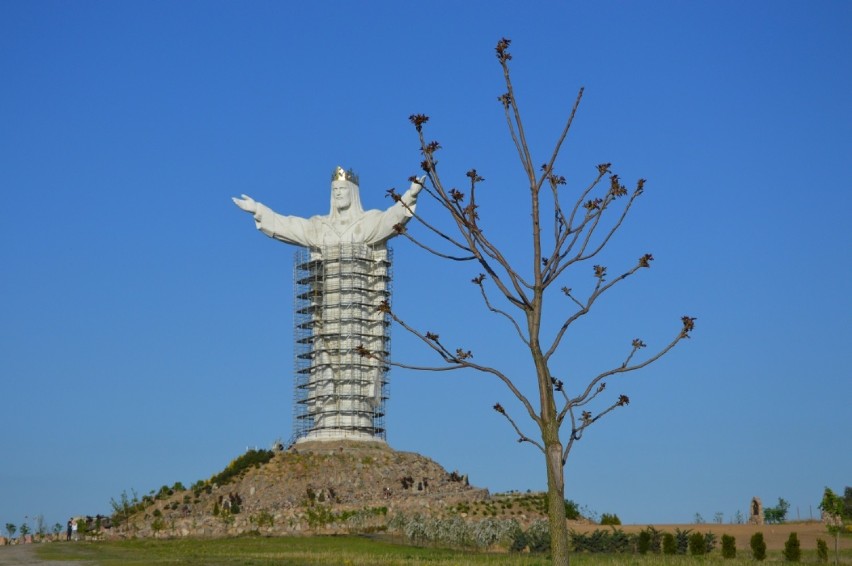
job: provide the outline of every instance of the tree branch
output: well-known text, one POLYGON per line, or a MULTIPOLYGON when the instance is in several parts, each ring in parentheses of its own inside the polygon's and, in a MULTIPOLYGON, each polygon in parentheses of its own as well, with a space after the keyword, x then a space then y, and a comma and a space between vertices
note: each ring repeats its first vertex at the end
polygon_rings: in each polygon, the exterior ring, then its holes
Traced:
MULTIPOLYGON (((506 386, 523 405, 534 422, 540 425, 540 418, 536 413, 528 399, 520 391, 509 377, 495 368, 474 363, 471 360, 472 356, 471 352, 463 352, 458 348, 455 354, 441 344, 438 335, 428 332, 422 333, 413 328, 391 311, 387 303, 383 303, 378 309, 387 314, 398 324, 407 331, 418 338, 445 360, 449 365, 456 366, 449 369, 471 369, 494 376, 503 382, 506 386)), ((365 350, 359 352, 361 356, 377 357, 376 353, 365 350)), ((382 355, 376 359, 383 359, 382 355)))
POLYGON ((667 345, 655 354, 644 361, 633 365, 623 365, 613 369, 600 373, 593 379, 589 383, 585 391, 579 396, 572 400, 573 404, 582 403, 585 398, 589 396, 593 388, 600 382, 610 376, 631 372, 647 366, 660 358, 673 348, 681 340, 687 338, 694 327, 694 318, 686 317, 682 317, 683 327, 677 336, 667 345))
POLYGON ((589 412, 585 410, 582 414, 582 423, 578 429, 572 413, 572 432, 571 439, 563 451, 562 460, 564 466, 574 440, 579 440, 586 428, 587 428, 607 414, 619 407, 629 404, 629 398, 624 395, 620 395, 617 401, 603 411, 594 416, 589 412))
MULTIPOLYGON (((553 151, 550 159, 546 165, 546 171, 551 171, 554 164, 560 151, 562 144, 567 136, 577 111, 584 92, 584 87, 581 87, 576 98, 568 119, 558 140, 553 151)), ((539 187, 543 184, 546 174, 543 174, 537 183, 539 187)))
POLYGON ((581 317, 587 314, 596 300, 617 283, 622 281, 633 274, 641 268, 646 268, 649 266, 648 262, 653 259, 650 255, 646 253, 632 269, 613 280, 607 284, 603 286, 603 278, 599 277, 595 288, 581 309, 565 321, 557 332, 551 345, 544 356, 548 361, 558 348, 569 326, 581 317))
POLYGON ((544 453, 544 448, 541 444, 525 435, 520 429, 516 423, 499 403, 495 403, 493 409, 505 417, 519 436, 518 442, 528 442, 536 446, 544 453))
POLYGON ((507 319, 511 323, 522 342, 529 347, 529 340, 524 334, 517 321, 510 315, 504 311, 493 306, 488 297, 483 282, 485 278, 485 274, 481 274, 471 281, 478 286, 487 308, 494 313, 502 316, 507 319))

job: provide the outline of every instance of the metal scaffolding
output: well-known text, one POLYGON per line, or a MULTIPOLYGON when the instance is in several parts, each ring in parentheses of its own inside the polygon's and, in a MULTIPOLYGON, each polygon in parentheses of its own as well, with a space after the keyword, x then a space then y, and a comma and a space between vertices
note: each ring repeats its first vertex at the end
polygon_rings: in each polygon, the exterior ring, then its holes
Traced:
POLYGON ((294 314, 295 322, 294 441, 343 439, 385 440, 384 414, 388 391, 388 365, 373 358, 361 356, 358 352, 359 345, 387 360, 390 353, 390 316, 378 308, 382 302, 390 303, 392 251, 382 246, 375 247, 362 244, 341 244, 319 250, 299 249, 295 255, 294 278, 295 297, 294 314))

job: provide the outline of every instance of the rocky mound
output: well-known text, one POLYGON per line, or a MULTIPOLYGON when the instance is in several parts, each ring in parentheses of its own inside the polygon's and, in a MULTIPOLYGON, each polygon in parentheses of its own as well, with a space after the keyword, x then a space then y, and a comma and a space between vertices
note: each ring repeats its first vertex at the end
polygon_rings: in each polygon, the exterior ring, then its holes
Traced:
POLYGON ((221 474, 206 482, 199 482, 189 490, 145 498, 143 508, 111 530, 117 536, 230 536, 251 532, 270 535, 382 531, 395 513, 441 516, 489 498, 488 490, 470 487, 466 477, 456 472, 449 472, 430 459, 415 453, 397 451, 382 443, 340 441, 301 443, 284 451, 278 451, 264 464, 248 468, 218 484, 214 482, 221 474))

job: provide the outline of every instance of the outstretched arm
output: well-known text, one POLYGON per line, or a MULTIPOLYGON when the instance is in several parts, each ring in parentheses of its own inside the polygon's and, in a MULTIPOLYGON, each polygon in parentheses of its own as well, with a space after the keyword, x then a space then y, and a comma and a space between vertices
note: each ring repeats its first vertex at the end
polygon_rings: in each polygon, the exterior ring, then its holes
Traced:
POLYGON ((280 241, 291 244, 309 247, 314 246, 319 246, 322 241, 322 236, 308 219, 292 216, 285 216, 276 213, 266 206, 256 201, 243 193, 240 197, 232 197, 233 202, 242 210, 253 215, 257 229, 268 236, 280 241))
POLYGON ((418 178, 416 181, 412 181, 409 189, 401 196, 402 203, 407 207, 411 209, 411 211, 406 211, 406 216, 411 216, 419 193, 423 189, 426 177, 425 175, 418 178))

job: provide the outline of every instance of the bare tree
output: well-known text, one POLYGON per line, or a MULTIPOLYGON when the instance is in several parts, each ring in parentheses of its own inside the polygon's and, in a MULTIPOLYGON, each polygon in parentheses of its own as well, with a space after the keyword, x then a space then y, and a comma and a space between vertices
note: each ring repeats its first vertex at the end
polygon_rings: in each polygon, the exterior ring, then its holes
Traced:
MULTIPOLYGON (((606 379, 638 370, 661 358, 693 330, 695 318, 684 316, 670 341, 649 354, 644 354, 646 344, 637 337, 626 348, 624 358, 616 365, 580 381, 567 383, 553 375, 554 356, 573 324, 585 316, 606 292, 651 264, 652 254, 643 254, 634 264, 612 278, 607 268, 594 261, 624 221, 634 202, 643 192, 645 181, 640 179, 630 192, 607 163, 599 165, 587 186, 574 190, 553 169, 584 92, 580 90, 552 152, 539 167, 531 154, 510 75, 509 39, 500 39, 495 51, 504 75, 506 90, 499 98, 528 185, 530 210, 521 212, 531 218, 531 263, 524 269, 509 262, 508 255, 483 229, 478 212, 479 189, 484 180, 474 168, 467 172, 467 194, 445 185, 438 172, 436 155, 441 144, 426 139, 423 128, 430 118, 420 114, 409 117, 418 132, 423 159, 421 166, 428 179, 412 177, 434 198, 451 221, 449 230, 440 229, 437 223, 421 215, 414 216, 452 252, 424 243, 424 238, 414 238, 400 225, 398 231, 428 251, 451 260, 477 263, 482 272, 471 281, 479 290, 486 309, 506 322, 532 360, 537 381, 538 403, 524 394, 521 380, 497 368, 475 362, 471 351, 446 345, 435 332, 417 330, 386 305, 381 307, 397 323, 421 340, 441 359, 438 365, 427 367, 389 361, 397 367, 435 371, 471 369, 496 378, 514 395, 538 429, 536 435, 527 435, 517 420, 499 402, 492 408, 503 416, 522 442, 530 443, 543 453, 546 465, 549 523, 553 564, 568 565, 568 531, 565 519, 564 468, 573 444, 581 439, 586 429, 617 408, 629 404, 628 396, 606 397, 606 379), (591 279, 588 291, 576 292, 561 283, 570 276, 576 279, 577 269, 587 269, 591 279), (549 309, 564 312, 564 318, 553 328, 542 329, 546 298, 549 309)), ((400 196, 390 189, 389 195, 398 201, 400 196)), ((378 356, 362 348, 361 355, 378 356)))

